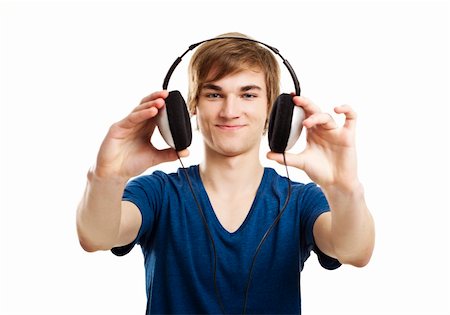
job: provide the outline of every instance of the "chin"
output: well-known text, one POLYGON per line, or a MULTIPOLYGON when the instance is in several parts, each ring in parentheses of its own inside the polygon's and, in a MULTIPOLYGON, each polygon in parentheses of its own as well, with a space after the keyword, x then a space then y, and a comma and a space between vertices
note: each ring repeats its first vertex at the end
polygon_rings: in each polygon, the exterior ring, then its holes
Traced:
POLYGON ((234 157, 239 155, 243 153, 243 151, 241 150, 229 148, 225 148, 227 149, 220 149, 214 150, 221 155, 228 157, 234 157))
POLYGON ((251 139, 246 139, 246 142, 241 136, 239 139, 235 138, 236 139, 215 139, 217 140, 205 144, 208 149, 217 154, 228 157, 235 157, 241 155, 250 154, 255 151, 258 156, 259 154, 259 143, 255 143, 254 141, 248 141, 251 139))
POLYGON ((235 145, 233 146, 221 147, 216 149, 215 151, 224 156, 229 157, 235 157, 240 155, 244 155, 252 152, 253 151, 252 148, 248 147, 236 146, 235 145))

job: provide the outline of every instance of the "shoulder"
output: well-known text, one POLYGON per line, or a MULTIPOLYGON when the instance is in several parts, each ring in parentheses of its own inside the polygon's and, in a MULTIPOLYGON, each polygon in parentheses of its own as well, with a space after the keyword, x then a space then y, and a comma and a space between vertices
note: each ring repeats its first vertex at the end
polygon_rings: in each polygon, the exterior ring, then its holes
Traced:
POLYGON ((286 177, 279 174, 272 168, 265 168, 265 174, 268 185, 266 187, 277 194, 284 195, 290 194, 291 199, 295 200, 296 204, 302 208, 317 207, 324 209, 328 207, 325 196, 321 188, 316 183, 312 182, 305 183, 289 179, 286 177))
POLYGON ((130 180, 127 186, 130 187, 136 186, 147 187, 156 187, 160 186, 161 188, 168 187, 172 185, 176 185, 184 184, 186 180, 187 174, 191 179, 195 180, 197 176, 196 175, 198 172, 198 165, 194 165, 184 169, 180 168, 174 172, 166 172, 159 170, 154 170, 151 174, 141 175, 130 180))
POLYGON ((136 177, 129 181, 124 191, 122 200, 133 202, 142 212, 157 211, 167 208, 168 203, 172 203, 177 200, 183 200, 189 192, 185 171, 195 173, 196 166, 193 166, 187 169, 180 169, 176 172, 168 173, 158 170, 156 170, 150 174, 147 174, 136 177))
POLYGON ((308 183, 303 185, 303 198, 307 200, 311 200, 310 199, 314 200, 318 198, 320 199, 324 199, 326 197, 325 196, 321 188, 316 183, 312 182, 308 183))
POLYGON ((298 181, 292 180, 285 176, 279 174, 276 170, 272 168, 266 167, 265 170, 265 174, 266 180, 272 188, 286 192, 289 188, 293 191, 291 192, 296 194, 303 193, 307 190, 316 186, 314 183, 308 183, 306 184, 298 181))

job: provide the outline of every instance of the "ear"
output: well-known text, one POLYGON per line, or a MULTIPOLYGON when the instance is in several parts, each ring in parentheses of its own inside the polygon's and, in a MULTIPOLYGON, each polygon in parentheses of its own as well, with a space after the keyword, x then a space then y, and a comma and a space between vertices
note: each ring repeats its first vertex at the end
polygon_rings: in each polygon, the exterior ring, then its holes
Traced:
POLYGON ((195 115, 195 126, 196 124, 195 128, 197 128, 195 130, 199 131, 200 130, 198 120, 198 116, 195 115))
POLYGON ((265 135, 268 131, 269 123, 269 118, 266 118, 264 126, 263 133, 261 134, 265 135))

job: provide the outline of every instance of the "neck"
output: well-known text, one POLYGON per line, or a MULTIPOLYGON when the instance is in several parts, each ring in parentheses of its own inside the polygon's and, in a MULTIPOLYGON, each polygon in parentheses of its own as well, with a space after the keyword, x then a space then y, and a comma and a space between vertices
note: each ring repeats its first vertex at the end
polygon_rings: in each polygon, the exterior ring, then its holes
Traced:
POLYGON ((228 194, 243 193, 249 190, 254 191, 259 186, 264 172, 264 168, 261 164, 259 158, 259 152, 251 152, 230 157, 218 155, 214 152, 205 151, 205 158, 204 162, 200 164, 200 172, 202 180, 206 189, 211 191, 218 192, 222 194, 228 194))

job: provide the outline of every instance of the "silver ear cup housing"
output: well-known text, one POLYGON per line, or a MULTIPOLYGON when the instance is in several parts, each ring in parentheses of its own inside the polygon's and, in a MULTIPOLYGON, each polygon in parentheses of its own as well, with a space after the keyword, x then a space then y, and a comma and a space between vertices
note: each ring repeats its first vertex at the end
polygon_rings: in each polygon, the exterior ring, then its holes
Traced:
POLYGON ((303 125, 302 126, 304 118, 305 120, 305 115, 304 111, 301 107, 297 106, 294 106, 293 110, 293 114, 292 116, 290 132, 285 151, 287 151, 291 149, 295 144, 299 138, 301 134, 303 125))
POLYGON ((175 149, 175 146, 173 138, 171 133, 170 128, 166 106, 164 106, 164 107, 160 109, 157 116, 156 117, 156 123, 160 133, 165 142, 172 148, 175 149))

